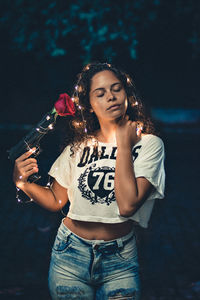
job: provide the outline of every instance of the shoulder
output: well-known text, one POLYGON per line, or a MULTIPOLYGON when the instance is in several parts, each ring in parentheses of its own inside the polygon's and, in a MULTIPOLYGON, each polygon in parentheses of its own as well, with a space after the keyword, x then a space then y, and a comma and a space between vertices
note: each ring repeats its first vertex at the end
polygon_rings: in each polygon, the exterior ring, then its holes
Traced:
POLYGON ((83 151, 85 147, 90 147, 91 145, 91 143, 88 143, 87 139, 86 141, 85 141, 78 143, 73 144, 71 143, 64 148, 60 155, 60 156, 67 157, 71 159, 76 159, 74 158, 79 157, 80 153, 82 153, 82 151, 83 151))
POLYGON ((150 134, 144 134, 146 135, 142 135, 141 140, 135 145, 136 147, 134 148, 140 147, 140 155, 139 155, 141 159, 143 158, 147 159, 158 158, 164 158, 165 155, 164 144, 161 138, 157 136, 150 134))
POLYGON ((60 153, 57 157, 57 160, 62 160, 67 158, 68 159, 69 159, 72 152, 71 149, 71 145, 67 145, 60 153))
POLYGON ((149 134, 144 134, 141 139, 141 143, 146 147, 164 148, 164 144, 161 138, 155 135, 149 134))
POLYGON ((71 145, 67 145, 62 151, 60 155, 66 155, 70 153, 72 145, 70 144, 71 145))

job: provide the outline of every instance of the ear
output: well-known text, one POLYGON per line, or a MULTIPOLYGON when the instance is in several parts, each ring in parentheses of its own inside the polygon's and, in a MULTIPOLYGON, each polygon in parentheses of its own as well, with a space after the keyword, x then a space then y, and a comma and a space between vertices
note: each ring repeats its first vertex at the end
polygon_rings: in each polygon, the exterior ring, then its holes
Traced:
POLYGON ((89 111, 91 112, 89 113, 91 113, 95 112, 94 111, 91 107, 89 111))

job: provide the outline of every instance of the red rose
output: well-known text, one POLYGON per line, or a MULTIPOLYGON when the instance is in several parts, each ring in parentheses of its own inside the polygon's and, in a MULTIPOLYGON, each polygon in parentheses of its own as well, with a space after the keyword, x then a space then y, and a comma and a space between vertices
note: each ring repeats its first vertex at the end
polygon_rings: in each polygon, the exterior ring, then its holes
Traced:
POLYGON ((75 114, 75 106, 72 100, 68 94, 66 93, 64 93, 59 95, 59 99, 56 102, 54 106, 58 115, 63 116, 70 115, 74 116, 75 114))

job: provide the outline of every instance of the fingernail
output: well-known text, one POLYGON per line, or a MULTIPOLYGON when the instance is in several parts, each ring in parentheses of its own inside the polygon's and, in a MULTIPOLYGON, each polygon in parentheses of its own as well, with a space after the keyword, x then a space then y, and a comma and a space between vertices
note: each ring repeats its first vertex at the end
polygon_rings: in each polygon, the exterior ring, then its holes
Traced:
POLYGON ((33 148, 29 150, 29 152, 34 153, 36 150, 36 148, 33 148))

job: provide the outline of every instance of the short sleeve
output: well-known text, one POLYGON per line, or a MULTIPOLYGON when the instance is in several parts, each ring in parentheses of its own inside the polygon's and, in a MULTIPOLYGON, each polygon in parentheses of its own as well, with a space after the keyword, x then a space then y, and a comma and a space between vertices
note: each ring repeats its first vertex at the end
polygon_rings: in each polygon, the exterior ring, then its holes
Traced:
POLYGON ((164 198, 165 180, 165 175, 164 164, 165 154, 163 141, 159 137, 152 135, 146 137, 145 141, 138 156, 134 162, 134 167, 135 177, 144 177, 156 188, 152 192, 148 198, 148 200, 153 199, 160 198, 160 199, 164 198))
POLYGON ((69 187, 71 179, 71 173, 70 154, 70 146, 67 146, 53 164, 49 172, 47 173, 51 176, 54 177, 59 184, 64 187, 67 188, 69 187))

